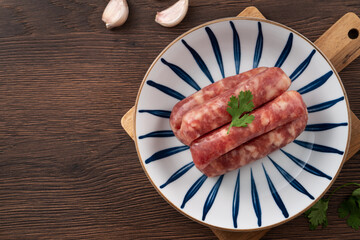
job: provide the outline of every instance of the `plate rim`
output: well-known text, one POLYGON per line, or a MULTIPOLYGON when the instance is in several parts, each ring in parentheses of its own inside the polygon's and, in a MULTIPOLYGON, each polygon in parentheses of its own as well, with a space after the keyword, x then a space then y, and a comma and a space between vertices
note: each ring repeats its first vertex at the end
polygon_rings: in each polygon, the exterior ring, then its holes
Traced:
POLYGON ((303 35, 295 30, 285 25, 271 20, 252 17, 228 17, 212 20, 196 26, 185 32, 180 35, 172 41, 158 54, 146 72, 138 90, 135 105, 135 117, 133 118, 134 134, 134 140, 137 154, 141 165, 148 179, 161 197, 169 204, 180 213, 193 221, 210 228, 226 231, 235 232, 248 232, 265 230, 270 229, 283 224, 296 218, 308 210, 325 195, 334 183, 342 169, 349 150, 351 133, 351 112, 346 91, 339 75, 332 63, 322 51, 311 41, 303 35), (143 163, 139 150, 138 141, 136 131, 136 123, 138 108, 138 103, 142 89, 150 72, 151 72, 154 66, 168 49, 184 37, 197 30, 203 27, 220 22, 230 21, 233 20, 246 20, 269 23, 285 29, 297 35, 309 43, 315 50, 319 52, 329 65, 334 73, 340 85, 343 92, 348 114, 348 133, 346 145, 340 165, 336 173, 325 190, 309 205, 301 211, 296 214, 281 221, 267 226, 247 229, 227 228, 216 226, 197 219, 191 216, 183 211, 169 200, 160 190, 152 180, 143 163))

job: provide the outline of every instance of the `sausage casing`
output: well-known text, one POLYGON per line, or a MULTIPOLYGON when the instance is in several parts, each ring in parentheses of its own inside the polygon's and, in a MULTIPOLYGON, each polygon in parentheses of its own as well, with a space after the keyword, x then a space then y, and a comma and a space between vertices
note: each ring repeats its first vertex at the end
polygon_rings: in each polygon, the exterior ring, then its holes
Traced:
POLYGON ((196 139, 205 134, 230 122, 232 118, 230 114, 227 111, 228 103, 231 96, 237 96, 242 91, 251 90, 253 97, 253 102, 256 108, 273 99, 283 93, 289 88, 291 81, 289 78, 280 68, 273 67, 267 69, 248 80, 240 83, 233 88, 193 108, 183 116, 180 128, 178 131, 174 132, 180 141, 187 145, 189 145, 196 139))
POLYGON ((230 124, 227 124, 197 139, 190 145, 190 149, 193 160, 198 169, 202 170, 214 160, 237 147, 250 140, 274 129, 278 127, 286 124, 302 116, 307 113, 306 106, 300 94, 295 91, 287 91, 268 103, 250 113, 256 118, 246 127, 232 127, 228 135, 227 132, 230 124))

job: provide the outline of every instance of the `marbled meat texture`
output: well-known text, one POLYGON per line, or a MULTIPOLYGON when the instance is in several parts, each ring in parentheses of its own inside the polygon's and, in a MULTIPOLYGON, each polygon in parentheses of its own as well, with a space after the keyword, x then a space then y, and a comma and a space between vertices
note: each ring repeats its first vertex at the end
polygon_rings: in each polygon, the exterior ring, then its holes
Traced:
POLYGON ((278 127, 286 124, 304 115, 307 111, 306 106, 300 94, 295 91, 287 91, 279 96, 274 100, 255 110, 251 114, 255 117, 253 122, 246 127, 232 127, 228 135, 227 132, 230 124, 227 124, 197 139, 190 145, 190 149, 193 160, 198 169, 202 170, 211 162, 216 159, 246 142, 254 138, 272 130, 278 127))
POLYGON ((208 100, 213 98, 234 87, 240 83, 246 81, 256 75, 262 72, 268 68, 265 67, 260 67, 245 72, 240 74, 228 77, 207 86, 188 97, 179 102, 173 107, 170 118, 170 124, 171 128, 175 135, 179 135, 176 133, 179 131, 184 114, 195 107, 202 104, 208 100))
POLYGON ((275 151, 285 146, 293 141, 302 133, 305 128, 307 123, 308 117, 307 113, 299 118, 291 122, 277 128, 269 132, 255 138, 245 143, 225 154, 214 160, 207 166, 201 170, 203 173, 209 177, 213 177, 221 175, 225 173, 239 168, 245 165, 262 158, 275 151))
POLYGON ((180 129, 175 134, 184 144, 189 145, 196 139, 205 134, 230 122, 232 118, 230 114, 226 111, 230 97, 235 96, 237 97, 240 92, 250 90, 253 95, 253 102, 256 108, 273 99, 283 93, 289 88, 291 81, 289 78, 280 68, 273 67, 267 69, 248 80, 240 83, 233 88, 193 108, 184 115, 182 121, 180 129))

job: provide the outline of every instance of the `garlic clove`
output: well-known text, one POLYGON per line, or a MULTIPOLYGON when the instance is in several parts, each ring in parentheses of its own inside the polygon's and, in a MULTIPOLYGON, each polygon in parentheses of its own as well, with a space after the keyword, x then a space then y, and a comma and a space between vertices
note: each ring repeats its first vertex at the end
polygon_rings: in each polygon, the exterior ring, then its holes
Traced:
POLYGON ((120 26, 124 24, 128 17, 129 11, 128 5, 126 0, 110 0, 103 13, 102 17, 102 21, 106 23, 106 28, 109 29, 120 26))
POLYGON ((178 2, 166 9, 160 12, 157 12, 155 19, 156 22, 165 27, 171 27, 175 26, 181 22, 184 18, 188 10, 189 0, 179 0, 178 2))

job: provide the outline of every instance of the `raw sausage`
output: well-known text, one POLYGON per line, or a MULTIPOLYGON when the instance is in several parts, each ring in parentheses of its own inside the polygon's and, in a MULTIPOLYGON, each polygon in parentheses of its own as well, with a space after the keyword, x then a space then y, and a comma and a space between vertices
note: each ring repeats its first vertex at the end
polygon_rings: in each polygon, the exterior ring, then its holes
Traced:
POLYGON ((272 152, 281 148, 288 144, 294 140, 302 133, 306 126, 308 118, 307 112, 303 116, 291 122, 277 128, 243 144, 238 147, 214 160, 207 166, 201 170, 203 173, 209 177, 213 177, 218 176, 241 167, 254 161, 264 157, 272 152))
POLYGON ((195 93, 179 102, 173 107, 170 118, 170 125, 173 131, 177 136, 177 131, 179 130, 181 125, 182 119, 185 113, 208 100, 215 97, 228 90, 234 87, 238 84, 245 81, 262 72, 268 68, 265 67, 260 67, 245 72, 240 74, 228 77, 214 83, 205 87, 199 91, 195 92, 195 93))
POLYGON ((228 102, 231 96, 237 96, 242 91, 250 90, 253 95, 253 102, 256 108, 280 95, 288 89, 291 83, 289 78, 280 68, 272 67, 256 75, 252 78, 239 84, 218 96, 207 101, 193 108, 184 115, 182 120, 180 129, 175 134, 184 144, 189 145, 196 139, 205 134, 231 121, 231 115, 226 111, 228 102))
POLYGON ((256 119, 246 127, 232 127, 228 135, 227 132, 230 124, 227 124, 222 127, 211 132, 197 139, 191 144, 190 149, 193 160, 198 169, 202 170, 211 162, 226 153, 254 138, 292 121, 302 116, 307 112, 305 104, 300 94, 295 91, 288 91, 277 97, 277 98, 252 112, 251 113, 256 119))

